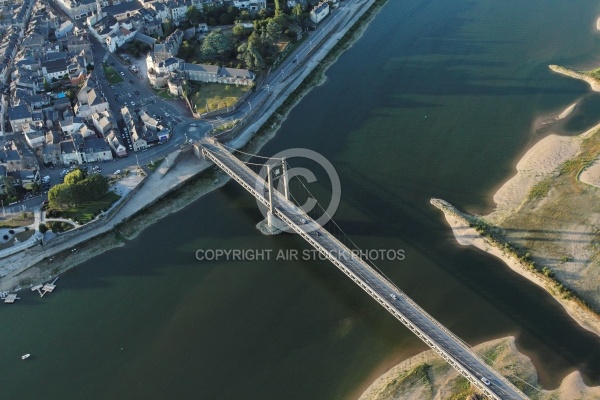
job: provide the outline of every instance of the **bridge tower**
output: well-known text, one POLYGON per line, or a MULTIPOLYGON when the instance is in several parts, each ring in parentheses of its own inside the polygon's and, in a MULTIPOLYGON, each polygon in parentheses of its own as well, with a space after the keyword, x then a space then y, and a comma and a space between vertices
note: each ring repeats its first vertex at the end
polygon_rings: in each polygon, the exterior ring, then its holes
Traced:
POLYGON ((283 189, 283 193, 286 200, 289 201, 289 196, 288 177, 285 159, 282 159, 279 163, 271 165, 272 164, 266 164, 267 171, 268 197, 270 206, 267 215, 267 224, 270 229, 277 231, 277 230, 282 231, 286 228, 286 224, 277 218, 274 214, 274 198, 273 194, 274 186, 273 182, 275 178, 274 175, 279 175, 279 168, 281 165, 281 176, 277 178, 282 180, 283 189))

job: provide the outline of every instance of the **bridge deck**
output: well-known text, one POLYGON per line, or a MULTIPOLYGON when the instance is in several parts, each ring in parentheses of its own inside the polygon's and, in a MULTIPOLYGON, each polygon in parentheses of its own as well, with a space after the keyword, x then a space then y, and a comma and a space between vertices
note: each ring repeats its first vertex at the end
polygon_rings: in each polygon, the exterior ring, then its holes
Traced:
MULTIPOLYGON (((274 190, 274 214, 300 235, 385 308, 485 394, 488 398, 499 399, 526 399, 525 395, 473 353, 462 341, 427 313, 391 282, 359 258, 354 256, 350 250, 326 230, 319 226, 296 205, 286 200, 282 194, 274 190), (481 380, 482 376, 491 382, 487 385, 481 380)), ((211 143, 206 140, 202 142, 204 155, 251 193, 263 204, 268 207, 270 202, 261 189, 267 186, 266 182, 249 168, 220 145, 211 143)))

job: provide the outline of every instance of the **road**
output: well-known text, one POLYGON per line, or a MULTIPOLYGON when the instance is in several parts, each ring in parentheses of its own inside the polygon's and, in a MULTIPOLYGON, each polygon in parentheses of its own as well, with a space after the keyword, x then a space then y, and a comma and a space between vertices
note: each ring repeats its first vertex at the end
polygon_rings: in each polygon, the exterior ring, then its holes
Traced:
MULTIPOLYGON (((291 202, 286 200, 280 192, 274 190, 274 215, 284 222, 335 265, 365 291, 414 333, 482 391, 488 397, 496 399, 523 399, 527 397, 471 351, 468 346, 441 324, 428 314, 387 278, 356 256, 343 244, 313 220, 301 209, 291 202), (483 383, 482 378, 489 380, 489 384, 483 383)), ((269 199, 262 189, 268 184, 249 168, 214 141, 208 139, 201 142, 207 157, 239 183, 264 205, 269 208, 269 199)))
MULTIPOLYGON (((228 114, 203 120, 193 119, 190 111, 177 101, 163 99, 157 95, 123 63, 92 35, 88 36, 91 43, 97 81, 97 88, 107 100, 114 115, 120 120, 120 108, 126 104, 136 110, 144 109, 151 115, 159 116, 165 126, 171 129, 173 136, 169 142, 134 154, 130 147, 131 139, 123 129, 122 122, 118 125, 124 143, 128 148, 128 156, 108 163, 94 163, 101 167, 103 175, 110 175, 116 170, 139 165, 143 165, 160 158, 174 151, 188 139, 199 140, 214 128, 233 120, 244 118, 255 107, 269 96, 287 85, 286 80, 301 68, 304 63, 310 61, 310 57, 324 37, 330 34, 340 21, 347 21, 358 6, 364 4, 366 0, 347 1, 343 7, 336 9, 319 25, 315 31, 309 32, 309 37, 281 64, 272 70, 256 91, 249 97, 247 102, 235 111, 228 114), (111 85, 104 74, 102 67, 103 62, 107 62, 124 80, 119 83, 111 85)), ((41 167, 41 176, 49 175, 51 179, 50 184, 54 185, 60 182, 60 168, 52 169, 41 167)), ((14 205, 15 210, 25 205, 28 210, 40 203, 46 197, 39 197, 14 205)), ((57 14, 67 17, 62 10, 50 1, 50 5, 57 14)), ((83 27, 81 20, 76 20, 75 25, 83 27)))

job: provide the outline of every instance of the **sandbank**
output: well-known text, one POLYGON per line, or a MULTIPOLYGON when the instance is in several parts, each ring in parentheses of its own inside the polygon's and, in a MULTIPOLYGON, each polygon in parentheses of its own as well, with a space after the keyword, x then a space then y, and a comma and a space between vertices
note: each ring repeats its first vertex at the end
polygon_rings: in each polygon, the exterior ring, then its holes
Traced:
POLYGON ((580 150, 581 141, 600 129, 600 123, 580 135, 569 137, 552 134, 541 140, 528 150, 516 165, 517 173, 511 178, 494 194, 493 199, 496 204, 496 209, 484 218, 495 224, 500 223, 504 217, 517 211, 525 202, 532 187, 546 178, 556 174, 558 168, 568 160, 577 155, 580 150))
POLYGON ((573 104, 569 106, 563 111, 558 115, 557 119, 560 120, 565 118, 571 114, 575 108, 577 104, 578 103, 573 103, 573 104))
POLYGON ((448 203, 442 200, 436 199, 432 199, 431 204, 443 211, 447 222, 450 226, 457 241, 460 245, 467 246, 471 245, 492 255, 500 259, 512 270, 551 293, 555 299, 559 302, 571 317, 582 327, 600 336, 600 319, 591 311, 582 307, 571 299, 566 299, 561 296, 557 296, 552 289, 552 283, 541 275, 528 270, 517 257, 501 248, 486 237, 481 235, 471 226, 467 217, 448 203))
POLYGON ((593 91, 600 92, 600 82, 596 79, 584 74, 567 68, 556 65, 550 65, 549 68, 553 71, 560 74, 576 79, 582 80, 589 84, 593 91))
MULTIPOLYGON (((476 391, 469 385, 464 384, 465 380, 461 376, 433 351, 429 349, 396 365, 373 382, 360 396, 358 400, 420 399, 472 398, 476 391)), ((600 387, 588 387, 584 383, 579 372, 575 371, 565 377, 558 388, 550 391, 541 389, 537 381, 537 373, 530 359, 518 351, 515 344, 515 338, 511 336, 485 342, 473 347, 474 351, 482 357, 490 360, 494 368, 513 381, 517 374, 520 385, 526 388, 526 394, 534 396, 539 399, 569 400, 574 399, 591 399, 600 397, 600 387)))

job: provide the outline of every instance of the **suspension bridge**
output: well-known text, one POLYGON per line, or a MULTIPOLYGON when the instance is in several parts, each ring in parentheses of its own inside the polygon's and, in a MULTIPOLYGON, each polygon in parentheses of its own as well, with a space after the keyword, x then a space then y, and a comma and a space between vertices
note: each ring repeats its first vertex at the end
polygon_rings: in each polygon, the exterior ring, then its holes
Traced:
POLYGON ((348 277, 423 341, 490 399, 523 399, 527 398, 520 390, 488 365, 472 351, 470 347, 431 316, 404 293, 374 265, 369 265, 327 230, 323 228, 290 199, 289 183, 286 172, 287 164, 285 160, 278 160, 277 165, 266 163, 266 180, 246 165, 251 163, 240 160, 214 138, 205 138, 200 143, 201 155, 211 161, 254 196, 268 211, 267 224, 276 228, 288 227, 299 235, 344 273, 348 277), (275 179, 280 179, 283 187, 282 192, 273 188, 275 179))

